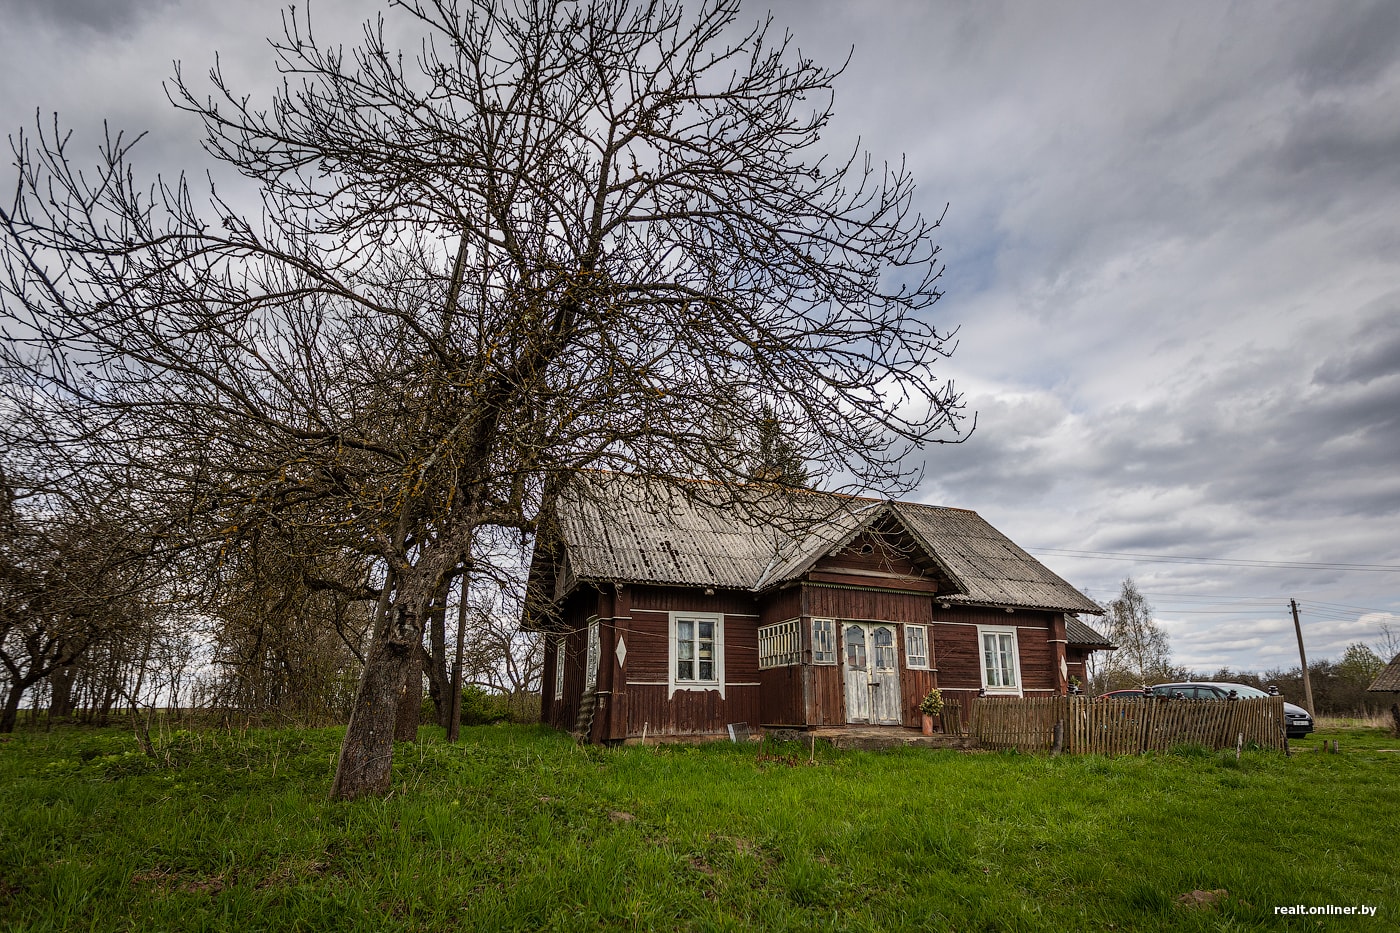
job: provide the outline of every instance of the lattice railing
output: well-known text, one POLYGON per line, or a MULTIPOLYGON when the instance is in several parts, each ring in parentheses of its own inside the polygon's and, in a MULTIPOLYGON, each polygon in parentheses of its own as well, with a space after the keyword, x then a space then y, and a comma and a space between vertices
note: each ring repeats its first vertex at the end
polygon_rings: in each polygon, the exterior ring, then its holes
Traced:
POLYGON ((794 619, 759 627, 758 635, 759 668, 763 669, 798 664, 801 658, 801 650, 799 620, 794 619))

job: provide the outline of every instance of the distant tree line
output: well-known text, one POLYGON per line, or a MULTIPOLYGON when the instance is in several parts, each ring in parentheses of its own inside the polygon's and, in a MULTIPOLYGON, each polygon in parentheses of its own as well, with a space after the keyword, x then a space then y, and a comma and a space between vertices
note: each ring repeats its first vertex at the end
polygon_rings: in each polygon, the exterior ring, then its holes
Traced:
MULTIPOLYGON (((366 570, 345 556, 335 565, 322 555, 313 567, 291 565, 288 551, 265 539, 245 549, 227 548, 202 563, 181 545, 172 551, 168 536, 152 521, 153 511, 132 509, 117 501, 88 503, 4 485, 0 512, 0 733, 22 724, 106 723, 158 709, 226 721, 278 721, 321 726, 348 721, 370 636, 371 604, 347 589, 366 570)), ((520 720, 536 710, 542 657, 539 635, 516 630, 522 583, 492 579, 467 588, 466 611, 459 611, 460 589, 434 608, 435 639, 420 648, 420 672, 431 696, 426 721, 443 724, 450 708, 447 646, 463 627, 463 688, 471 698, 462 715, 485 704, 520 720)))
MULTIPOLYGON (((1308 667, 1316 715, 1367 717, 1384 713, 1396 699, 1391 694, 1367 693, 1369 687, 1387 663, 1371 647, 1361 643, 1351 643, 1339 660, 1326 659, 1310 662, 1308 667)), ((1301 666, 1294 666, 1288 669, 1272 669, 1261 672, 1236 671, 1225 666, 1213 672, 1193 672, 1190 679, 1244 683, 1264 689, 1274 684, 1289 701, 1301 704, 1304 692, 1301 666)))

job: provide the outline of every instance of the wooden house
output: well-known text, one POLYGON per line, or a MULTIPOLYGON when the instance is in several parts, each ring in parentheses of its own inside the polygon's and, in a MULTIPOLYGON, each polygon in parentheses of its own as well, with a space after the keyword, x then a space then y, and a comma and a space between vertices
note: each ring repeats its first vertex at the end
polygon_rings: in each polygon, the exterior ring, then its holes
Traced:
POLYGON ((918 727, 921 697, 935 685, 967 711, 976 695, 1062 695, 1090 652, 1112 646, 1071 614, 1102 610, 970 510, 811 492, 779 494, 758 485, 730 491, 702 484, 677 492, 622 474, 588 474, 563 493, 542 526, 530 572, 530 599, 523 626, 546 633, 541 720, 601 743, 655 736, 720 736, 735 722, 763 728, 810 728, 852 724, 918 727))

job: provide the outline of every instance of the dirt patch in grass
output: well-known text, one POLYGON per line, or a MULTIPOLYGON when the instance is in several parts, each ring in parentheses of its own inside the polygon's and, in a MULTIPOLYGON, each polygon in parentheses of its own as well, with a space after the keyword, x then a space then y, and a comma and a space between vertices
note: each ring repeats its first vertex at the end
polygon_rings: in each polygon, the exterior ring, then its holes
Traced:
POLYGON ((177 892, 216 895, 225 889, 229 883, 223 875, 206 876, 174 870, 154 869, 134 873, 131 880, 132 886, 146 886, 154 888, 164 894, 177 892))

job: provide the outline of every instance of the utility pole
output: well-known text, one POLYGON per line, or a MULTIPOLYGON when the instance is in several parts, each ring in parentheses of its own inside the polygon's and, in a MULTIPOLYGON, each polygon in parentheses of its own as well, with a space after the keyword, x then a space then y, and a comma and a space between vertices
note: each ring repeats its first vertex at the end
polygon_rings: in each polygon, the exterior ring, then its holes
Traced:
POLYGON ((1299 616, 1299 611, 1296 599, 1290 599, 1290 606, 1297 636, 1301 665, 1303 683, 1305 695, 1305 705, 1310 715, 1316 716, 1309 674, 1299 616))

